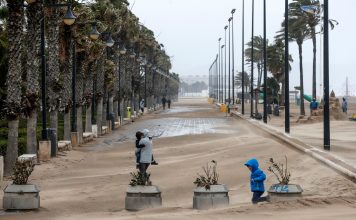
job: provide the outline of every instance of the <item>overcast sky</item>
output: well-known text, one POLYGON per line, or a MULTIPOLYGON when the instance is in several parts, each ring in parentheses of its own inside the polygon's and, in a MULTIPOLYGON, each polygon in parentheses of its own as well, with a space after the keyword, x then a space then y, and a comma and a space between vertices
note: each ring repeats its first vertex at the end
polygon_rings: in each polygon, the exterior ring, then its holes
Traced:
MULTIPOLYGON (((167 53, 172 57, 173 71, 183 75, 199 75, 208 74, 209 67, 215 58, 218 51, 218 37, 224 37, 224 27, 227 23, 232 8, 236 8, 234 28, 235 28, 235 69, 241 72, 241 22, 242 0, 129 0, 134 13, 140 18, 140 22, 153 30, 157 39, 165 45, 167 53)), ((346 77, 349 77, 349 86, 352 94, 356 94, 356 72, 355 68, 356 60, 355 26, 356 16, 356 0, 337 0, 329 1, 329 17, 335 19, 341 23, 330 34, 330 87, 336 91, 337 95, 345 94, 346 77)), ((280 30, 280 25, 284 18, 284 0, 267 0, 267 36, 270 42, 273 41, 276 31, 280 30)), ((307 95, 311 93, 312 67, 312 44, 309 39, 304 45, 303 52, 304 72, 304 83, 307 95)), ((297 47, 295 42, 290 42, 291 52, 294 60, 291 73, 291 88, 299 85, 299 64, 297 47)), ((255 0, 255 35, 263 35, 262 23, 263 19, 263 0, 255 0)), ((251 39, 251 0, 245 0, 245 42, 251 39)), ((320 71, 320 38, 318 34, 317 47, 317 78, 318 84, 317 91, 319 95, 320 71)), ((249 70, 246 65, 245 70, 249 70)))

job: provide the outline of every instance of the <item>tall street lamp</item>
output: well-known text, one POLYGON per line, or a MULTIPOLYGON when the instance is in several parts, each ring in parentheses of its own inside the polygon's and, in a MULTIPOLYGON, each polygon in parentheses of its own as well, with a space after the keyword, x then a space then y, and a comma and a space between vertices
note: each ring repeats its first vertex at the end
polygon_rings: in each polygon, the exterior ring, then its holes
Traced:
POLYGON ((119 81, 118 102, 119 116, 122 116, 121 109, 121 61, 122 57, 126 54, 127 51, 123 43, 122 42, 119 46, 119 54, 120 52, 119 59, 119 65, 118 69, 119 75, 119 81))
POLYGON ((221 66, 221 72, 220 76, 221 74, 220 80, 221 96, 220 99, 222 104, 223 102, 223 71, 224 73, 223 69, 224 71, 223 64, 223 50, 225 46, 226 45, 222 45, 221 48, 221 52, 220 50, 221 56, 221 62, 220 60, 221 66))
POLYGON ((290 117, 289 98, 289 48, 288 29, 289 31, 288 16, 289 9, 288 4, 288 0, 285 0, 285 37, 285 54, 284 61, 285 67, 284 65, 285 77, 285 131, 286 133, 290 133, 290 117))
POLYGON ((244 65, 245 65, 244 61, 245 53, 244 49, 245 45, 244 40, 244 24, 245 6, 245 0, 243 0, 242 7, 242 48, 242 55, 241 59, 242 63, 242 77, 241 75, 242 84, 241 82, 242 88, 242 98, 241 105, 242 103, 241 110, 241 111, 244 116, 245 112, 244 110, 245 98, 244 96, 245 92, 244 88, 245 86, 245 74, 244 65))
POLYGON ((231 32, 232 36, 232 96, 233 104, 235 104, 235 79, 234 74, 235 74, 234 57, 234 18, 233 16, 236 10, 237 9, 232 9, 231 14, 232 14, 231 19, 232 17, 232 34, 231 32))
POLYGON ((324 21, 323 19, 324 27, 324 150, 330 151, 330 119, 329 98, 329 7, 328 0, 324 0, 324 21))
MULTIPOLYGON (((229 105, 231 102, 231 95, 230 97, 231 90, 231 86, 230 88, 231 82, 231 30, 230 25, 231 27, 231 22, 232 18, 231 17, 228 19, 229 25, 228 24, 229 28, 229 48, 228 46, 229 54, 229 68, 228 72, 229 70, 228 77, 228 95, 229 105)), ((231 108, 228 108, 228 112, 230 109, 231 108)))
MULTIPOLYGON (((73 24, 74 23, 76 18, 73 14, 71 10, 71 5, 69 4, 53 4, 49 5, 43 5, 42 9, 41 30, 41 80, 42 112, 42 140, 47 140, 47 134, 46 125, 47 127, 46 114, 47 107, 46 98, 46 78, 47 72, 46 63, 45 42, 45 21, 44 8, 54 8, 67 7, 67 11, 63 18, 63 22, 67 25, 69 26, 73 24)), ((27 0, 28 4, 35 3, 36 3, 36 0, 27 0)))
POLYGON ((264 82, 263 95, 264 93, 263 102, 263 119, 264 123, 267 123, 267 45, 266 26, 266 0, 264 0, 263 10, 263 14, 264 18, 263 25, 264 38, 263 47, 263 61, 264 59, 263 66, 264 71, 263 74, 264 82))
POLYGON ((220 77, 221 73, 221 69, 220 67, 222 66, 220 61, 221 53, 221 49, 220 51, 221 45, 221 39, 223 38, 219 38, 218 40, 219 44, 218 53, 219 54, 218 57, 218 101, 220 104, 220 92, 221 82, 220 77))
POLYGON ((254 0, 252 0, 252 25, 251 42, 251 80, 250 97, 250 117, 253 117, 253 92, 254 74, 254 0))
POLYGON ((224 93, 223 102, 226 103, 227 93, 227 87, 226 89, 227 83, 227 66, 226 57, 227 59, 226 49, 227 41, 226 34, 228 26, 227 25, 224 27, 225 33, 225 43, 224 58, 224 63, 225 67, 224 74, 224 93))

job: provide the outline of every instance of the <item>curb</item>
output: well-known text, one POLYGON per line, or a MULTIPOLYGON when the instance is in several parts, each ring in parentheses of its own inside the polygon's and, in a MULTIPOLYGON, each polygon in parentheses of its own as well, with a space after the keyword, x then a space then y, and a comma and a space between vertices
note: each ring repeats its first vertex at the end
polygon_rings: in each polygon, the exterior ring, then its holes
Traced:
POLYGON ((318 161, 323 163, 338 172, 352 181, 356 183, 356 167, 348 163, 342 159, 336 156, 329 152, 323 151, 317 148, 307 144, 298 139, 280 131, 271 126, 265 124, 253 119, 251 119, 239 113, 235 112, 231 112, 231 116, 234 116, 242 119, 257 127, 272 136, 294 148, 310 156, 318 161))

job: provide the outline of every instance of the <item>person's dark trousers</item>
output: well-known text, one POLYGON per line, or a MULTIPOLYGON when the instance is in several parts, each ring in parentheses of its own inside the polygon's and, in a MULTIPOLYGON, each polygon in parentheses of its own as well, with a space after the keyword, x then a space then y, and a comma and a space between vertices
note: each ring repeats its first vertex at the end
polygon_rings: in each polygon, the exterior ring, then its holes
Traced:
POLYGON ((144 113, 144 108, 141 108, 142 113, 144 113))
POLYGON ((166 104, 164 102, 163 104, 163 110, 165 110, 165 108, 166 104))
POLYGON ((148 163, 140 163, 139 165, 139 169, 141 173, 146 173, 146 171, 148 168, 150 164, 148 163))
POLYGON ((262 197, 262 196, 264 192, 253 192, 252 203, 255 204, 260 203, 258 202, 263 202, 267 201, 267 197, 262 197))

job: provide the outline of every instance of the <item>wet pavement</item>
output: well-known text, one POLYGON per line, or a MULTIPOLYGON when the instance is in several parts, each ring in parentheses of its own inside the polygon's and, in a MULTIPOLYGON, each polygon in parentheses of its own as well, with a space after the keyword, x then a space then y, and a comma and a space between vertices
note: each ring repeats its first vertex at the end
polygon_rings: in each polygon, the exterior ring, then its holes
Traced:
MULTIPOLYGON (((133 141, 136 139, 135 135, 136 131, 147 129, 150 131, 149 135, 155 138, 159 138, 174 137, 188 135, 217 134, 229 134, 237 130, 232 131, 230 126, 231 124, 231 117, 224 117, 223 113, 220 117, 216 117, 216 112, 214 109, 215 114, 210 115, 212 108, 195 106, 175 106, 172 108, 159 111, 146 115, 134 121, 133 123, 123 126, 116 130, 111 134, 103 137, 102 143, 103 143, 107 146, 114 146, 117 144, 129 141, 133 141)), ((97 150, 96 148, 92 148, 89 150, 97 150)))

